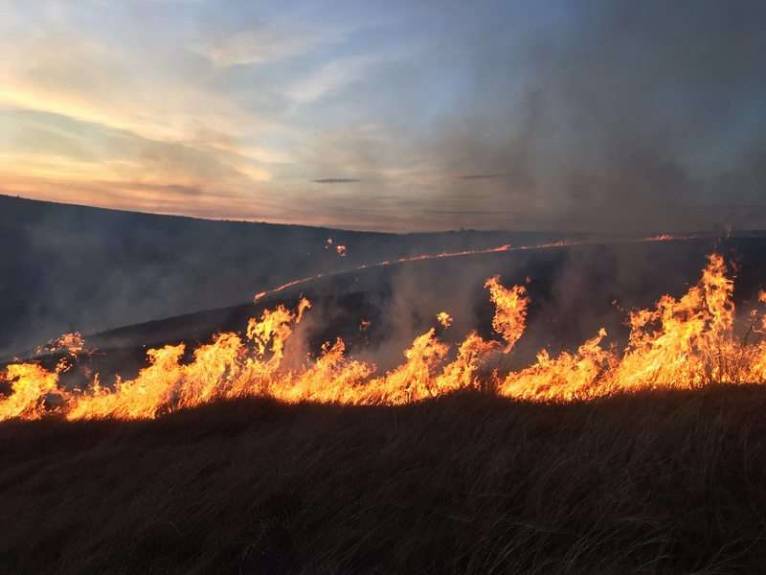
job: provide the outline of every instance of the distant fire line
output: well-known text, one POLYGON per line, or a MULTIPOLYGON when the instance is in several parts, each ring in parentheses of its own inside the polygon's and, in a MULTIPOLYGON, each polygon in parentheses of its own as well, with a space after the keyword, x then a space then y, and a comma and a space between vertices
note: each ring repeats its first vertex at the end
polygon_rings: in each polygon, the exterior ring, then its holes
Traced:
MULTIPOLYGON (((583 240, 560 240, 538 244, 514 246, 509 243, 489 248, 425 254, 421 254, 376 262, 336 271, 316 274, 287 282, 271 289, 258 292, 254 297, 254 302, 259 302, 265 298, 282 292, 288 289, 321 279, 365 270, 415 262, 450 258, 537 250, 605 244, 604 239, 585 239, 583 240)), ((711 237, 703 234, 696 234, 672 236, 667 234, 655 235, 657 236, 614 240, 610 243, 644 243, 670 241, 686 241, 711 237)))
MULTIPOLYGON (((588 401, 617 394, 657 390, 699 389, 708 385, 766 384, 766 291, 759 292, 758 301, 742 316, 749 323, 736 330, 737 312, 734 300, 734 281, 721 254, 710 253, 699 280, 680 296, 662 295, 654 306, 628 312, 629 335, 623 348, 605 340, 607 332, 603 327, 577 348, 552 354, 546 346, 539 350, 533 363, 511 370, 499 368, 526 332, 530 297, 524 285, 503 286, 498 275, 488 278, 484 285, 494 309, 491 339, 485 339, 473 328, 456 347, 442 340, 439 332, 450 327, 453 317, 444 311, 435 315, 436 324, 419 334, 403 352, 404 362, 382 373, 374 362, 349 355, 344 339, 326 340, 317 354, 307 352, 300 334, 296 346, 289 343, 312 302, 302 297, 293 310, 279 304, 248 320, 245 333, 221 332, 195 348, 188 359, 184 342, 146 350, 147 363, 132 380, 118 377, 108 386, 85 365, 85 385, 71 385, 62 375, 74 367, 70 361, 60 361, 53 370, 34 362, 9 364, 0 374, 0 420, 35 420, 51 416, 72 420, 95 419, 147 419, 217 401, 247 397, 266 397, 285 403, 311 402, 342 405, 406 405, 465 390, 482 390, 515 400, 562 403, 588 401)), ((77 337, 63 338, 61 343, 79 345, 77 337)))

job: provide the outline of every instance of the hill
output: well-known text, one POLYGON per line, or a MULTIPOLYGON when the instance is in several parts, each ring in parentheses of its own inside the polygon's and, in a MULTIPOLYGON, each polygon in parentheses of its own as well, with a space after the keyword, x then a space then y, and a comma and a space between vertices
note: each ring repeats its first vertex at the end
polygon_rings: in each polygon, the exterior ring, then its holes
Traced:
MULTIPOLYGON (((403 351, 415 337, 433 325, 435 314, 445 310, 452 315, 453 325, 440 336, 455 345, 472 329, 491 339, 493 307, 488 300, 484 283, 487 278, 498 274, 506 285, 524 284, 531 299, 527 330, 513 352, 517 367, 532 362, 541 347, 555 352, 575 349, 604 326, 613 341, 622 346, 628 331, 626 321, 628 310, 651 307, 665 292, 678 296, 698 280, 707 255, 715 250, 725 256, 736 279, 734 301, 746 311, 766 283, 766 234, 751 234, 722 239, 711 237, 674 241, 627 243, 601 243, 516 252, 497 253, 405 263, 326 276, 251 303, 181 315, 87 335, 86 344, 96 352, 77 357, 79 368, 64 375, 77 384, 78 371, 100 374, 102 382, 111 383, 116 373, 131 378, 146 364, 146 348, 182 342, 187 344, 187 360, 195 348, 210 341, 215 333, 225 331, 243 333, 249 318, 259 317, 265 310, 281 305, 293 307, 302 295, 312 302, 303 333, 309 344, 309 351, 316 353, 324 343, 342 337, 351 355, 374 360, 383 370, 401 364, 403 351)), ((36 358, 51 369, 62 356, 60 352, 36 358)))
MULTIPOLYGON (((704 236, 671 240, 596 242, 418 261, 334 273, 249 303, 132 325, 87 336, 92 348, 73 356, 62 350, 34 358, 51 370, 65 354, 70 368, 61 373, 61 387, 44 387, 49 378, 3 381, 3 398, 31 400, 30 422, 10 418, 1 424, 0 572, 19 573, 569 573, 757 573, 764 561, 766 438, 766 388, 750 379, 715 385, 762 356, 762 332, 748 313, 766 282, 766 235, 753 233, 723 238, 704 236), (354 358, 398 365, 413 335, 433 325, 436 311, 452 311, 454 325, 437 333, 444 342, 457 343, 472 329, 489 338, 500 304, 488 301, 484 280, 496 273, 505 285, 523 284, 531 300, 525 333, 502 369, 528 364, 539 349, 571 349, 605 325, 614 341, 627 337, 626 311, 651 305, 660 294, 696 293, 696 300, 662 300, 676 309, 661 324, 676 331, 642 329, 631 362, 645 384, 610 394, 529 403, 499 388, 510 380, 491 379, 400 406, 327 403, 281 403, 264 396, 206 395, 215 386, 268 380, 271 359, 237 352, 237 335, 220 338, 222 355, 191 356, 194 348, 222 329, 243 333, 248 318, 307 296, 314 305, 296 331, 297 360, 340 335, 354 358), (90 406, 89 414, 108 413, 116 397, 147 401, 155 420, 103 419, 64 421, 79 406, 90 406), (117 374, 131 378, 145 361, 146 347, 181 341, 190 345, 135 383, 108 390, 117 374), (653 390, 656 350, 664 351, 685 389, 653 390), (737 282, 728 284, 723 258, 711 257, 700 280, 700 270, 713 250, 725 257, 737 282), (689 287, 707 277, 704 290, 689 287), (196 396, 216 400, 180 403, 196 396), (744 304, 735 319, 733 303, 744 304)), ((317 390, 334 390, 338 378, 366 394, 369 380, 344 379, 330 369, 318 371, 317 390)), ((565 377, 614 375, 617 356, 608 356, 596 371, 563 371, 565 377)), ((409 379, 431 381, 432 370, 426 365, 409 379)))
POLYGON ((91 333, 129 324, 248 302, 258 290, 302 276, 424 251, 454 250, 546 237, 541 234, 469 232, 399 235, 260 223, 199 220, 190 218, 145 214, 43 202, 0 196, 0 245, 4 246, 0 263, 0 357, 28 349, 70 330, 91 333), (347 247, 345 258, 325 245, 328 238, 347 247))

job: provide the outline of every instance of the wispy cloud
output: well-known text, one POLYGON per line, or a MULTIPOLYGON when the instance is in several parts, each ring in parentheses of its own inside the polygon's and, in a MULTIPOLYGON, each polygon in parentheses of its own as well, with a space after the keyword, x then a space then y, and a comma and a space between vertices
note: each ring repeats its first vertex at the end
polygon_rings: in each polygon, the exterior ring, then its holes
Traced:
POLYGON ((367 55, 344 57, 323 64, 312 70, 304 77, 300 78, 286 89, 287 96, 296 103, 305 105, 312 103, 322 98, 335 93, 363 78, 372 66, 381 61, 380 57, 367 55))
POLYGON ((762 73, 764 3, 745 0, 734 11, 713 0, 700 0, 693 11, 663 1, 597 0, 573 7, 566 2, 456 3, 446 10, 433 4, 394 0, 383 4, 342 0, 331 7, 314 2, 142 0, 133 2, 4 0, 0 28, 0 180, 8 192, 173 213, 401 229, 504 226, 542 222, 549 226, 685 225, 725 220, 745 221, 744 210, 708 210, 700 218, 689 205, 758 205, 763 192, 766 77, 762 73))
POLYGON ((217 66, 272 64, 301 55, 335 40, 334 35, 310 29, 281 29, 261 23, 231 34, 223 34, 208 40, 193 49, 207 58, 217 66))

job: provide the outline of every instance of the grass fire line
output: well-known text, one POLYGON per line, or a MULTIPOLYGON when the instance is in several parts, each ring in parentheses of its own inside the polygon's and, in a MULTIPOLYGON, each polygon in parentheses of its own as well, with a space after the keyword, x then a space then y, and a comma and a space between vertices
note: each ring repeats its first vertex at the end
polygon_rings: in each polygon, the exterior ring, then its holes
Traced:
MULTIPOLYGON (((504 244, 493 247, 459 251, 422 254, 407 256, 395 259, 363 264, 350 268, 327 273, 320 273, 289 281, 273 288, 258 292, 253 299, 257 302, 291 288, 303 285, 323 278, 372 269, 380 268, 409 263, 491 254, 545 250, 568 247, 589 246, 602 244, 604 240, 590 239, 579 240, 557 240, 552 242, 523 245, 504 244)), ((682 241, 708 238, 712 236, 701 234, 673 235, 666 234, 662 234, 653 236, 636 238, 613 239, 613 243, 647 243, 671 241, 682 241)), ((341 255, 346 255, 346 246, 342 246, 343 250, 341 255)))
POLYGON ((60 376, 69 366, 63 359, 53 371, 34 363, 9 364, 0 376, 10 391, 0 401, 0 420, 57 417, 69 420, 96 419, 144 419, 221 400, 259 396, 288 403, 309 402, 353 405, 403 405, 470 389, 492 390, 499 396, 537 402, 570 402, 651 389, 693 389, 710 384, 766 383, 766 292, 760 292, 759 305, 748 314, 748 337, 735 336, 734 283, 720 254, 711 254, 698 282, 678 299, 665 294, 653 308, 633 311, 629 316, 630 334, 624 349, 604 345, 606 331, 601 329, 575 351, 565 351, 553 357, 543 348, 532 365, 515 371, 502 372, 485 368, 512 351, 525 332, 529 297, 524 286, 504 287, 497 276, 489 278, 485 284, 495 312, 491 323, 498 339, 486 339, 471 330, 453 352, 436 332, 448 328, 452 320, 446 312, 434 319, 434 326, 417 336, 404 352, 404 363, 381 375, 374 364, 348 357, 343 339, 326 342, 316 356, 307 356, 299 368, 285 360, 285 347, 312 304, 303 297, 293 309, 280 305, 249 321, 244 335, 230 332, 216 334, 211 342, 194 349, 192 361, 184 363, 185 345, 168 345, 147 351, 148 364, 134 379, 118 380, 113 386, 102 385, 96 374, 85 389, 67 389, 60 384, 60 376))

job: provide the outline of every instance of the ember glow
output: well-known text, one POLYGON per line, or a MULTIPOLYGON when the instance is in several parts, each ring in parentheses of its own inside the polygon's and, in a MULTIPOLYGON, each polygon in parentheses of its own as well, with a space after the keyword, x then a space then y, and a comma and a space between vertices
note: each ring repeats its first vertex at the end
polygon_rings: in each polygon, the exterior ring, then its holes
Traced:
POLYGON ((78 332, 66 333, 42 346, 36 348, 36 353, 40 354, 60 351, 64 351, 71 355, 75 356, 85 351, 85 341, 82 335, 78 332))
MULTIPOLYGON (((330 273, 321 273, 289 281, 271 289, 258 292, 254 298, 255 303, 266 297, 327 277, 390 266, 417 262, 504 253, 554 249, 558 248, 595 245, 604 242, 600 240, 586 239, 576 240, 558 240, 551 242, 514 246, 507 244, 486 248, 448 252, 443 252, 420 254, 372 263, 362 264, 353 268, 341 270, 330 273)), ((707 236, 698 234, 688 235, 675 235, 663 234, 658 236, 618 239, 614 243, 647 243, 663 241, 683 241, 703 238, 707 236)), ((324 247, 331 246, 333 242, 331 237, 326 243, 324 247)), ((342 255, 346 254, 345 245, 343 251, 342 255)))
POLYGON ((739 338, 735 333, 734 285, 721 255, 711 255, 699 281, 678 299, 665 294, 653 308, 636 310, 629 315, 630 335, 624 350, 603 344, 607 332, 602 329, 576 350, 553 356, 541 349, 534 364, 516 371, 504 372, 487 368, 512 352, 524 333, 529 298, 523 286, 504 287, 497 276, 487 280, 486 287, 495 309, 492 325, 497 337, 488 341, 472 330, 454 350, 436 334, 451 325, 451 317, 445 311, 436 317, 434 326, 416 337, 404 352, 404 363, 385 373, 379 373, 375 365, 349 357, 343 339, 326 342, 318 354, 295 358, 291 347, 297 326, 311 307, 309 300, 301 299, 293 310, 280 305, 249 321, 244 335, 222 332, 195 350, 191 362, 183 363, 184 344, 171 345, 147 351, 148 364, 133 380, 120 380, 112 387, 102 386, 96 375, 87 389, 65 389, 60 383, 60 367, 51 372, 33 363, 8 365, 1 376, 9 391, 0 402, 0 419, 36 419, 52 415, 72 420, 102 418, 129 419, 153 418, 166 413, 219 400, 260 395, 291 403, 303 401, 360 405, 398 405, 426 400, 459 390, 490 389, 501 396, 523 400, 562 402, 588 400, 613 394, 655 389, 693 389, 710 384, 766 383, 766 292, 760 293, 760 307, 751 314, 755 321, 749 337, 739 338))

